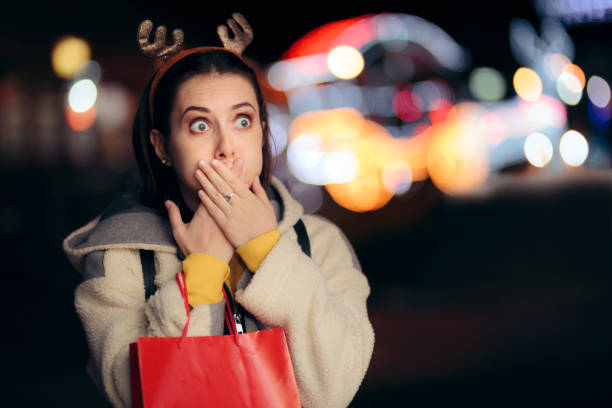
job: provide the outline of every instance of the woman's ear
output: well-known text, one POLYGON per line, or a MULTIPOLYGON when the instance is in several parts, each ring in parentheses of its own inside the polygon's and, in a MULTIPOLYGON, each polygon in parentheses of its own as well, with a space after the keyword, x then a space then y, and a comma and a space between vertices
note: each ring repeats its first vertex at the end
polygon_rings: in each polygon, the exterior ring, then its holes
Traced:
POLYGON ((156 129, 152 129, 149 134, 151 144, 153 145, 156 155, 163 164, 167 166, 171 166, 170 158, 166 151, 165 144, 165 138, 163 134, 156 129))

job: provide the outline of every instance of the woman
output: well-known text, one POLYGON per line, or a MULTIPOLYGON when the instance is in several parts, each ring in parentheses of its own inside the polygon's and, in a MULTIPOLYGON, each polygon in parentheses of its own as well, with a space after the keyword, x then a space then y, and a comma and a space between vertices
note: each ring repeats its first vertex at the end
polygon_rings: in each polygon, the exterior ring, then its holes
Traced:
POLYGON ((137 195, 122 194, 98 217, 66 238, 63 249, 85 278, 75 291, 75 304, 86 333, 91 353, 88 371, 114 407, 130 406, 129 344, 143 336, 180 336, 186 321, 185 308, 174 275, 184 269, 191 313, 189 335, 194 337, 223 334, 223 282, 227 283, 236 300, 247 311, 246 332, 269 327, 284 327, 303 407, 346 407, 353 398, 366 372, 373 348, 373 334, 365 304, 370 289, 348 242, 335 226, 320 217, 304 215, 302 207, 270 173, 269 129, 266 109, 254 71, 237 53, 219 48, 205 47, 175 56, 169 69, 156 74, 144 93, 135 120, 133 142, 142 177, 142 187, 137 195), (156 291, 150 297, 145 296, 141 250, 153 250, 156 291), (305 224, 312 255, 302 252, 293 227, 300 219, 305 224))

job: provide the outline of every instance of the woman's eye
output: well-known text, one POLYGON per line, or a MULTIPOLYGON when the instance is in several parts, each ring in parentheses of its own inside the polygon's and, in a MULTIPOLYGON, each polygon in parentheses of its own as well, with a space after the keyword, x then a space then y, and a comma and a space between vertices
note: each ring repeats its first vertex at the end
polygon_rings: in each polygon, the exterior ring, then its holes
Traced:
POLYGON ((208 128, 208 124, 203 120, 197 120, 190 125, 190 129, 195 132, 202 132, 207 130, 208 128))
POLYGON ((245 117, 239 117, 241 118, 237 119, 235 123, 236 123, 238 127, 244 128, 248 128, 250 126, 251 122, 251 121, 249 118, 245 117))

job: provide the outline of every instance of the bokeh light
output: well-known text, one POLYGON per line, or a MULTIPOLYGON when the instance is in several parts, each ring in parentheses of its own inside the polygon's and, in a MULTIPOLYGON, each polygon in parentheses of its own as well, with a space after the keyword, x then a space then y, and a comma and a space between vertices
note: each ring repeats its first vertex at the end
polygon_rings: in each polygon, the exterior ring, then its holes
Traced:
POLYGON ((535 101, 542 95, 542 81, 536 72, 529 68, 521 67, 515 73, 513 79, 513 85, 518 96, 527 101, 535 101))
POLYGON ((84 112, 90 109, 95 104, 97 97, 97 88, 93 81, 89 79, 84 79, 76 82, 70 88, 68 95, 68 102, 71 109, 75 112, 84 112))
POLYGON ((96 106, 94 105, 85 111, 76 112, 69 107, 70 106, 66 107, 65 116, 66 122, 71 129, 77 131, 82 131, 86 130, 92 126, 96 119, 96 106))
POLYGON ((354 78, 360 74, 364 67, 364 60, 362 54, 355 48, 348 46, 338 46, 330 51, 327 58, 327 62, 329 69, 336 77, 346 80, 354 78))
POLYGON ((552 80, 556 81, 563 71, 565 66, 571 63, 570 59, 566 56, 562 54, 555 53, 547 55, 544 61, 544 67, 547 74, 552 80))
POLYGON ((552 158, 553 154, 553 146, 549 138, 545 135, 538 132, 534 132, 525 139, 524 146, 524 152, 528 162, 534 166, 542 168, 548 164, 552 158))
POLYGON ((587 84, 587 93, 589 98, 594 105, 600 108, 604 108, 610 103, 611 93, 610 87, 606 80, 598 76, 593 75, 589 80, 587 84))
POLYGON ((559 97, 562 101, 568 105, 577 105, 580 101, 582 97, 582 88, 579 79, 573 75, 569 73, 563 72, 559 77, 557 81, 556 86, 557 93, 559 97))
POLYGON ((81 38, 71 36, 67 36, 58 40, 54 46, 52 52, 52 66, 57 76, 67 79, 71 79, 83 66, 91 58, 91 50, 87 41, 81 38))
POLYGON ((469 88, 473 96, 480 100, 489 102, 501 100, 505 96, 506 90, 506 84, 504 78, 498 70, 486 67, 481 67, 473 70, 470 75, 469 80, 469 88))
POLYGON ((472 192, 478 189, 487 179, 490 166, 486 137, 483 133, 480 124, 481 119, 486 112, 481 106, 471 103, 460 103, 450 111, 445 121, 431 128, 432 136, 428 148, 427 163, 429 175, 435 186, 441 191, 447 194, 456 195, 472 192))
POLYGON ((418 94, 409 90, 404 90, 393 96, 393 109, 397 117, 404 121, 409 122, 419 119, 423 113, 423 104, 418 94))
POLYGON ((584 73, 582 69, 578 66, 570 63, 564 66, 560 77, 566 75, 573 76, 577 81, 577 87, 570 89, 575 92, 583 90, 586 83, 586 78, 584 73))
POLYGON ((570 166, 577 167, 583 164, 588 157, 589 149, 588 143, 585 137, 580 133, 574 130, 569 130, 562 135, 559 147, 561 156, 564 162, 570 166))
POLYGON ((394 160, 384 165, 381 176, 383 184, 386 190, 397 195, 403 194, 409 190, 412 184, 412 173, 410 165, 405 160, 394 160))

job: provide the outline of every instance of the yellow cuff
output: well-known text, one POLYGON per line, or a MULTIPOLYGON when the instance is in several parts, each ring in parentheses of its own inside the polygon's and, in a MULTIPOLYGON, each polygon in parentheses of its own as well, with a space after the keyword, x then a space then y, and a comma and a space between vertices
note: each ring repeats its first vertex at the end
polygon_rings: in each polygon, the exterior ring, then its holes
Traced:
POLYGON ((236 251, 240 256, 250 271, 254 273, 258 270, 260 265, 277 242, 280 236, 279 230, 274 230, 267 233, 265 233, 253 239, 240 247, 236 251))
POLYGON ((189 304, 194 307, 200 304, 211 304, 219 302, 223 299, 222 289, 223 283, 229 275, 229 266, 221 260, 215 257, 206 254, 196 253, 191 253, 182 263, 183 270, 185 273, 185 278, 189 304))

